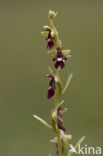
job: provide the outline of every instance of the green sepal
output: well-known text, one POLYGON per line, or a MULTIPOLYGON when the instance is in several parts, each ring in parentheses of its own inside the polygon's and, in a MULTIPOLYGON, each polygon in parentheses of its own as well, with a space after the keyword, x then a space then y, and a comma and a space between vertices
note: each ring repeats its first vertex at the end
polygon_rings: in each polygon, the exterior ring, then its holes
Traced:
POLYGON ((41 34, 42 35, 46 37, 49 33, 48 31, 42 31, 41 34))
POLYGON ((46 25, 42 27, 44 28, 42 29, 47 30, 47 29, 50 30, 52 29, 48 26, 46 25))
POLYGON ((55 34, 54 33, 53 29, 51 29, 51 35, 53 38, 55 34))
POLYGON ((62 53, 65 55, 69 55, 71 51, 72 50, 62 50, 62 53))
POLYGON ((57 50, 51 50, 53 51, 48 51, 48 54, 52 56, 56 56, 57 52, 57 50))
POLYGON ((65 113, 68 109, 67 107, 63 107, 60 111, 61 114, 65 113))
POLYGON ((56 124, 56 116, 54 116, 55 111, 56 112, 54 108, 51 113, 51 123, 52 127, 55 132, 57 131, 56 124))
POLYGON ((57 137, 55 137, 49 141, 52 143, 57 143, 57 137))

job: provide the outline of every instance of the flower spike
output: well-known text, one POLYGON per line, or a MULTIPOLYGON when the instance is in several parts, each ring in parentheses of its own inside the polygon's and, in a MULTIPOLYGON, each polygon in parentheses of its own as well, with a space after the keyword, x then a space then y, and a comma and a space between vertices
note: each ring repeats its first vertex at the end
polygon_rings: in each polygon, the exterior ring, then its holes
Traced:
MULTIPOLYGON (((59 156, 70 156, 74 153, 73 152, 69 152, 69 140, 73 139, 71 134, 65 134, 66 129, 62 116, 67 110, 67 107, 62 107, 62 105, 64 102, 64 100, 61 100, 62 95, 66 92, 67 88, 68 88, 72 78, 73 74, 69 74, 67 81, 64 87, 63 86, 59 73, 65 66, 65 61, 67 61, 67 58, 71 57, 70 52, 72 51, 68 50, 63 50, 62 47, 62 42, 59 38, 59 35, 57 29, 56 29, 54 21, 57 14, 57 13, 51 10, 49 12, 49 17, 48 15, 50 26, 45 25, 43 28, 43 32, 40 33, 44 36, 45 36, 47 43, 47 49, 52 49, 47 53, 53 57, 52 59, 55 63, 54 67, 55 66, 54 71, 49 65, 49 72, 51 73, 45 76, 50 79, 49 84, 47 96, 48 99, 52 98, 55 94, 55 103, 54 107, 51 111, 50 115, 51 119, 51 124, 49 124, 44 120, 36 115, 33 115, 34 118, 38 120, 43 124, 54 132, 56 133, 56 137, 49 141, 56 143, 56 155, 59 156)), ((78 148, 79 144, 81 144, 85 137, 82 137, 77 143, 74 148, 78 148)), ((52 154, 49 154, 49 156, 52 156, 52 154)))

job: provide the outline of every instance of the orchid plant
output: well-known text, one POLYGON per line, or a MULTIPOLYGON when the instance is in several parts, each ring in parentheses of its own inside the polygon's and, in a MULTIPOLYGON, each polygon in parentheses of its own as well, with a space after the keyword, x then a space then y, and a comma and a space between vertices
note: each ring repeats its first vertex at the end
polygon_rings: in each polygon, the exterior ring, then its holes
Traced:
MULTIPOLYGON (((55 62, 54 67, 55 71, 54 73, 50 66, 49 68, 49 72, 51 72, 45 76, 50 79, 48 91, 47 96, 48 99, 51 99, 54 95, 55 97, 54 107, 50 114, 51 120, 50 124, 49 124, 45 121, 36 115, 33 115, 33 117, 40 121, 43 124, 51 130, 55 132, 56 137, 50 140, 50 142, 54 142, 56 145, 56 155, 59 156, 70 156, 73 154, 73 150, 69 149, 71 148, 69 142, 72 138, 72 135, 70 134, 66 134, 66 128, 62 117, 63 113, 67 111, 67 108, 62 106, 64 102, 64 100, 60 101, 60 97, 64 94, 69 86, 70 83, 73 75, 71 72, 69 75, 67 81, 64 87, 63 86, 60 77, 59 73, 64 69, 65 65, 65 61, 68 61, 66 60, 72 56, 70 54, 71 50, 63 50, 62 47, 62 42, 59 38, 59 35, 57 30, 54 24, 54 20, 57 14, 53 11, 51 11, 50 9, 48 19, 49 17, 50 26, 47 26, 47 25, 43 27, 43 32, 42 30, 41 34, 46 37, 47 43, 47 49, 49 49, 48 54, 51 55, 53 63, 54 62, 55 62)), ((85 137, 82 137, 74 147, 75 149, 79 147, 77 146, 83 141, 85 137)), ((52 156, 52 154, 51 154, 48 156, 52 156)))

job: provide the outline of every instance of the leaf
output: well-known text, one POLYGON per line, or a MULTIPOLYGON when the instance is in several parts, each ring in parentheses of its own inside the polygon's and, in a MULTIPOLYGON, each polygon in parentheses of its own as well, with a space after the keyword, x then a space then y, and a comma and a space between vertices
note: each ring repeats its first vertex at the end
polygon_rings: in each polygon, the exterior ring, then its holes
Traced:
POLYGON ((84 135, 83 137, 79 139, 79 140, 75 146, 75 149, 77 149, 80 144, 84 141, 86 137, 84 135))
POLYGON ((47 127, 51 129, 52 129, 52 126, 50 125, 44 120, 36 115, 33 115, 34 118, 38 120, 47 127))
POLYGON ((59 108, 64 102, 64 100, 62 100, 58 105, 59 108))
POLYGON ((54 111, 52 114, 52 118, 56 121, 57 117, 57 111, 54 111))
POLYGON ((64 94, 67 89, 68 88, 70 83, 73 76, 72 72, 68 77, 66 84, 63 90, 62 94, 64 94))

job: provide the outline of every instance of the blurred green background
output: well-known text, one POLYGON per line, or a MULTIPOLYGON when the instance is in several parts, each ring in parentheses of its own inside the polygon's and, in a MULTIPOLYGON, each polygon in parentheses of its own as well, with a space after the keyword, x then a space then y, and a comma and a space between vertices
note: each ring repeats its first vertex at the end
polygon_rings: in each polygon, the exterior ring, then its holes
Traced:
POLYGON ((75 144, 80 137, 85 135, 86 139, 84 143, 90 146, 103 146, 103 0, 72 0, 44 1, 40 0, 36 1, 23 1, 11 0, 5 1, 0 1, 0 156, 48 156, 49 151, 55 153, 55 145, 48 142, 55 134, 35 120, 32 116, 35 113, 49 122, 50 118, 49 114, 53 106, 54 97, 52 100, 47 100, 46 97, 48 86, 48 80, 43 76, 48 73, 48 67, 49 65, 53 67, 51 57, 47 55, 46 43, 45 39, 41 36, 42 26, 49 24, 48 19, 48 12, 50 8, 58 12, 55 23, 56 27, 60 34, 60 37, 63 42, 63 49, 72 49, 72 58, 66 62, 66 66, 62 72, 61 76, 64 84, 70 72, 73 72, 74 76, 70 85, 70 87, 64 96, 65 102, 65 106, 68 106, 68 111, 64 116, 65 124, 67 128, 67 133, 73 134, 72 144, 75 144))

